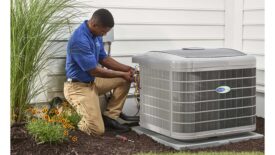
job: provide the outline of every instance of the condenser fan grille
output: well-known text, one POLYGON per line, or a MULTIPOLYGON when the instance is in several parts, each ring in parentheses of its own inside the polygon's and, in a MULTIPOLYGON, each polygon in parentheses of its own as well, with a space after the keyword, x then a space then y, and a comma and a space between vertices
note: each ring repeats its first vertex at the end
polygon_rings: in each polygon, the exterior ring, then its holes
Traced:
POLYGON ((142 88, 143 113, 141 117, 142 121, 147 122, 168 130, 171 128, 169 124, 171 119, 169 101, 170 97, 172 97, 172 126, 173 132, 181 132, 188 133, 205 131, 251 125, 255 124, 256 102, 255 93, 256 95, 256 68, 243 69, 194 72, 172 72, 172 85, 170 89, 169 72, 144 68, 141 71, 142 88), (227 86, 232 89, 227 93, 217 93, 216 88, 220 86, 227 86), (172 87, 172 92, 169 91, 172 87))

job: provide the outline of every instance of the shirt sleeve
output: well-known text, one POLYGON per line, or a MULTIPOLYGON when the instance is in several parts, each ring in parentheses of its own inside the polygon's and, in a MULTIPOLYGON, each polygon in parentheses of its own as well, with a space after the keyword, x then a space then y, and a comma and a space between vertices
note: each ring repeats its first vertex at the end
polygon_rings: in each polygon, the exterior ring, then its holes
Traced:
POLYGON ((70 50, 72 58, 80 67, 83 71, 88 71, 92 69, 96 68, 97 64, 97 63, 94 51, 93 51, 87 43, 81 42, 76 42, 71 45, 71 49, 70 50))
POLYGON ((107 56, 106 52, 105 51, 103 42, 102 37, 99 38, 100 44, 100 49, 99 56, 99 60, 102 60, 106 58, 107 56))

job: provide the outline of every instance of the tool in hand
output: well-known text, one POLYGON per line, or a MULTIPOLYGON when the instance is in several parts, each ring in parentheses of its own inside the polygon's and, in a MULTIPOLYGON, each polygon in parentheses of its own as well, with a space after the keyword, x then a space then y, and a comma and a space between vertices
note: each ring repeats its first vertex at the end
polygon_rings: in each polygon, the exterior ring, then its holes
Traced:
POLYGON ((119 140, 126 141, 133 142, 135 141, 131 140, 124 136, 120 135, 116 135, 116 138, 121 139, 119 140))

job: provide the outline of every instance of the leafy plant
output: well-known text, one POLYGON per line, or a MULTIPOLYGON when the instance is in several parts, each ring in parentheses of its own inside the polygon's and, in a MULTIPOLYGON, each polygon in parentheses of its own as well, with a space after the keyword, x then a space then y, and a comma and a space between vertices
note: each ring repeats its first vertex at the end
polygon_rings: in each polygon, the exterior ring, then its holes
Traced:
POLYGON ((62 142, 66 139, 66 135, 64 133, 65 129, 63 128, 61 124, 52 122, 50 123, 46 121, 41 119, 36 119, 38 120, 34 120, 28 123, 26 127, 29 133, 34 137, 37 142, 42 143, 48 142, 51 143, 57 143, 62 142))
POLYGON ((76 111, 67 101, 63 101, 62 104, 62 111, 61 115, 65 118, 76 128, 77 128, 77 126, 82 117, 82 116, 79 115, 76 111))
POLYGON ((56 40, 64 35, 64 29, 72 19, 76 18, 81 14, 76 8, 76 1, 72 0, 11 0, 11 118, 12 122, 19 122, 25 120, 25 111, 33 98, 45 90, 44 86, 35 81, 43 80, 39 75, 49 61, 49 58, 55 53, 59 50, 48 49, 57 43, 51 42, 51 40, 56 40))
POLYGON ((81 116, 79 116, 76 112, 74 113, 73 113, 69 115, 66 115, 63 117, 67 118, 68 121, 75 127, 77 127, 78 122, 81 120, 81 116))
POLYGON ((59 113, 57 109, 54 109, 50 110, 46 107, 43 107, 43 109, 33 108, 34 107, 27 109, 27 111, 31 116, 28 123, 27 123, 26 127, 30 135, 32 135, 38 143, 59 143, 69 139, 74 142, 78 141, 76 136, 72 136, 71 137, 70 132, 76 128, 74 126, 67 117, 65 117, 59 113), (51 112, 51 115, 49 115, 49 112, 51 112))

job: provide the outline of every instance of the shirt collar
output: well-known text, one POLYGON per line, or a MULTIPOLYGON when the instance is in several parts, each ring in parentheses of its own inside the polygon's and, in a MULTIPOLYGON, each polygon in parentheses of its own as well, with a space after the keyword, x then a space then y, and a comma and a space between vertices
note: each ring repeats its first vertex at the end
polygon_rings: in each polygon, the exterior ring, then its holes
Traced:
POLYGON ((88 20, 85 20, 82 25, 86 33, 90 34, 88 35, 90 36, 94 39, 96 36, 93 35, 91 31, 90 31, 88 27, 88 22, 87 24, 88 20))

